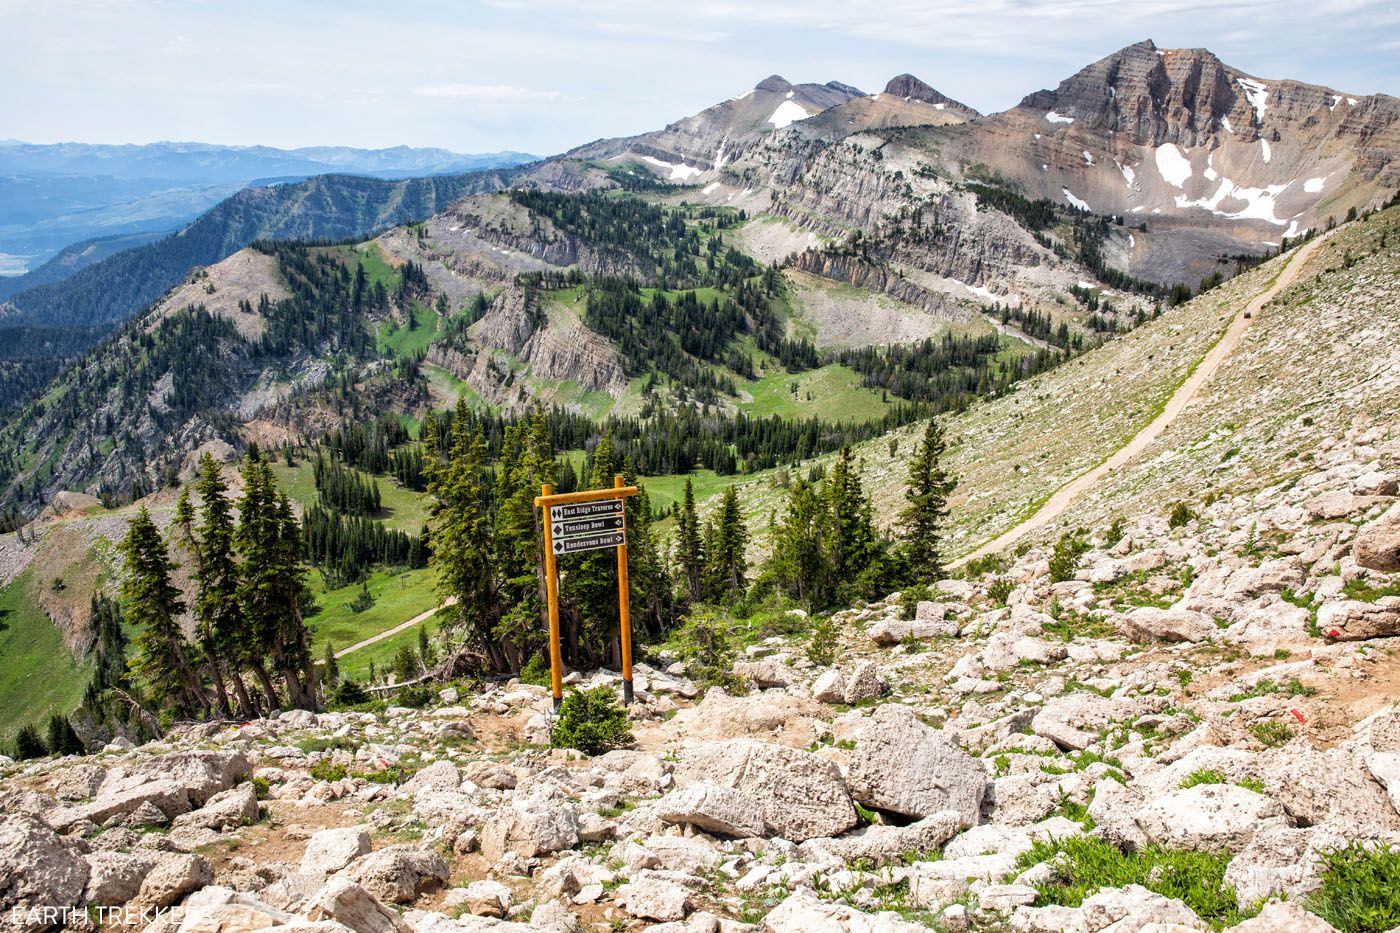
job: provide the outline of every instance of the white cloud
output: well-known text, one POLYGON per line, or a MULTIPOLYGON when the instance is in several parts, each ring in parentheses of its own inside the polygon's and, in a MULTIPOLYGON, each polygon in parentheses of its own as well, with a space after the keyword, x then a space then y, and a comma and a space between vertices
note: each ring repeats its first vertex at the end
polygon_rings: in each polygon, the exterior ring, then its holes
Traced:
POLYGON ((539 90, 503 84, 490 85, 459 83, 450 83, 416 88, 414 94, 421 97, 465 99, 488 101, 519 101, 560 100, 564 97, 560 92, 551 90, 539 90))

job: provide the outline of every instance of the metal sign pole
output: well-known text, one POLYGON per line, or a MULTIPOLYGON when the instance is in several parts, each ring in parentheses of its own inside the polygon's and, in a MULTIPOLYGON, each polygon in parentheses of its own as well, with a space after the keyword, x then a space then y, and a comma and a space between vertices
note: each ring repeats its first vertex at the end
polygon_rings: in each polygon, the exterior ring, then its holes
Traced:
MULTIPOLYGON (((544 548, 548 613, 548 625, 550 645, 551 681, 553 701, 553 710, 557 713, 561 707, 563 694, 562 673, 562 657, 558 608, 558 581, 551 523, 546 505, 544 527, 544 548)), ((546 499, 552 495, 552 484, 542 484, 542 498, 546 499)))
MULTIPOLYGON (((617 546, 620 626, 620 637, 622 660, 622 671, 624 704, 630 704, 633 699, 632 647, 631 640, 630 605, 630 590, 628 572, 628 559, 627 546, 625 540, 617 546)), ((616 475, 614 489, 623 489, 625 482, 623 475, 616 475)))

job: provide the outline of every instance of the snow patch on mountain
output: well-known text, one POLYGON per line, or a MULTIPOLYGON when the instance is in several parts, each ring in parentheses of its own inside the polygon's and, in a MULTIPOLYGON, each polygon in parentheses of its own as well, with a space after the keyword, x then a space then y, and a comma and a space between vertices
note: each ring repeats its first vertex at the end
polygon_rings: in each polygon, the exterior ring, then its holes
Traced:
POLYGON ((1131 188, 1135 180, 1135 171, 1133 168, 1126 166, 1121 163, 1115 162, 1123 176, 1128 187, 1131 188))
POLYGON ((1174 187, 1183 188, 1185 182, 1193 176, 1193 170, 1189 161, 1175 145, 1169 143, 1159 146, 1155 151, 1155 161, 1162 178, 1174 187))
POLYGON ((643 156, 643 161, 655 166, 670 169, 669 180, 676 181, 685 181, 692 177, 704 173, 703 169, 688 165, 683 162, 675 163, 670 163, 651 156, 643 156))
POLYGON ((1244 88, 1246 98, 1254 109, 1257 121, 1262 124, 1267 106, 1268 86, 1256 80, 1242 77, 1237 79, 1238 83, 1244 88))
POLYGON ((1271 159, 1271 149, 1267 140, 1261 138, 1260 141, 1262 148, 1262 157, 1265 164, 1269 163, 1271 159))
POLYGON ((1319 177, 1311 178, 1305 181, 1303 186, 1303 190, 1308 193, 1319 193, 1323 190, 1326 177, 1319 177))
POLYGON ((1062 191, 1066 199, 1072 206, 1081 210, 1088 211, 1092 210, 1087 203, 1073 194, 1067 187, 1063 187, 1062 191))
POLYGON ((1059 124, 1073 124, 1074 118, 1060 114, 1052 110, 1045 115, 1045 119, 1049 122, 1059 124))
POLYGON ((797 121, 806 119, 810 114, 799 104, 790 100, 784 100, 774 111, 767 122, 780 129, 788 126, 797 121))
POLYGON ((1231 219, 1255 219, 1282 226, 1288 222, 1276 216, 1276 203, 1278 197, 1292 182, 1260 188, 1240 187, 1227 178, 1222 178, 1217 190, 1210 197, 1192 200, 1183 195, 1175 197, 1176 206, 1183 209, 1193 207, 1203 208, 1219 216, 1231 219), (1227 200, 1242 201, 1246 206, 1236 211, 1221 210, 1219 206, 1227 200))

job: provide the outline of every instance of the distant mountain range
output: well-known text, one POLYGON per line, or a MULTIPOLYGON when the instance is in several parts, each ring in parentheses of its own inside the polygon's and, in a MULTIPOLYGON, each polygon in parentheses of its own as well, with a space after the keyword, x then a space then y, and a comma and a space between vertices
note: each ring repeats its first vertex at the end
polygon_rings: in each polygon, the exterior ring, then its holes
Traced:
MULTIPOLYGON (((518 152, 460 154, 441 149, 401 147, 373 150, 344 147, 313 147, 285 150, 262 146, 231 146, 182 142, 162 142, 144 145, 38 144, 0 140, 0 275, 14 275, 34 268, 64 248, 81 241, 174 230, 244 186, 335 173, 394 178, 462 173, 531 162, 536 157, 518 152)), ((0 279, 0 298, 28 286, 5 285, 0 279)))

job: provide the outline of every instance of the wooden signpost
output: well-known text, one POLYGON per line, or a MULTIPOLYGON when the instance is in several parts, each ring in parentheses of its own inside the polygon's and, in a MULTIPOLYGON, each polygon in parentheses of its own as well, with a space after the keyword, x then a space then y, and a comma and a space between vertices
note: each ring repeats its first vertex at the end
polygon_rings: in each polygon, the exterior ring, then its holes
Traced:
POLYGON ((542 494, 534 499, 535 506, 544 510, 544 543, 552 692, 554 709, 558 712, 563 696, 563 671, 558 608, 557 556, 610 547, 615 548, 618 562, 620 632, 624 702, 631 703, 633 696, 629 588, 624 499, 638 494, 637 486, 625 486, 623 476, 617 475, 612 488, 554 494, 552 485, 542 484, 542 494))

